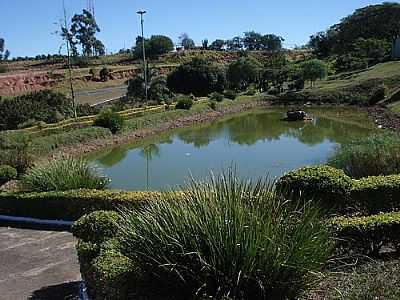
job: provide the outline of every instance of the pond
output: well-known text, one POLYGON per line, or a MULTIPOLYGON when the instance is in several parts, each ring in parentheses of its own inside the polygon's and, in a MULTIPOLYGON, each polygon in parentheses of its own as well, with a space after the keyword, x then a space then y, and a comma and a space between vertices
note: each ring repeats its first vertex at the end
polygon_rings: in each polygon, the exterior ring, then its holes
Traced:
POLYGON ((366 116, 354 110, 327 108, 309 111, 315 116, 314 121, 300 122, 290 122, 282 121, 283 110, 277 109, 256 110, 231 116, 220 120, 198 126, 176 130, 144 140, 134 144, 120 146, 92 155, 89 159, 95 162, 112 181, 110 188, 128 190, 159 190, 178 187, 188 181, 189 177, 201 178, 207 176, 210 172, 219 173, 223 170, 232 166, 236 168, 239 176, 254 178, 264 177, 268 175, 272 178, 279 176, 288 171, 303 166, 325 163, 335 148, 339 145, 368 135, 374 130, 372 125, 366 116))

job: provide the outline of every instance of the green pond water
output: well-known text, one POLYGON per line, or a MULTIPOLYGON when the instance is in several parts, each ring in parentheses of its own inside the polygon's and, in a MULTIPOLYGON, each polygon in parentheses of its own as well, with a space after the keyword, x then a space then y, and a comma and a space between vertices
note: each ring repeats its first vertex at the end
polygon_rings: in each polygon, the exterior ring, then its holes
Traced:
POLYGON ((302 122, 290 122, 282 121, 283 110, 275 109, 253 111, 236 115, 204 125, 176 130, 144 140, 139 143, 120 146, 88 157, 101 168, 104 174, 111 178, 111 188, 129 190, 160 190, 178 187, 188 181, 189 177, 201 178, 209 175, 210 171, 218 173, 227 168, 234 166, 237 170, 238 175, 251 178, 258 178, 268 175, 272 178, 277 177, 288 171, 302 166, 320 164, 325 162, 337 146, 357 138, 361 138, 371 134, 373 128, 366 116, 358 112, 347 109, 325 109, 309 111, 315 116, 314 121, 302 122))

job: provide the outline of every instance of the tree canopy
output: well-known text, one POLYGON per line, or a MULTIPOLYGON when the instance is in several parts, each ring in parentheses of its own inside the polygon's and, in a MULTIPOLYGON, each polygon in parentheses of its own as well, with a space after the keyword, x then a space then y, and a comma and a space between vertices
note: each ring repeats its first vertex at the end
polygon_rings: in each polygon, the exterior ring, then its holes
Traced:
MULTIPOLYGON (((146 55, 150 56, 151 57, 156 57, 163 54, 167 53, 173 50, 174 46, 173 42, 169 37, 161 35, 154 35, 149 39, 145 39, 145 47, 146 55)), ((136 40, 135 52, 137 56, 142 56, 143 47, 142 42, 142 37, 138 36, 136 40)))
POLYGON ((169 89, 173 92, 186 94, 190 94, 192 93, 197 96, 206 96, 213 92, 221 92, 224 90, 226 83, 226 75, 225 71, 221 66, 203 58, 196 58, 189 62, 179 66, 176 70, 169 74, 167 82, 169 89))
POLYGON ((229 64, 227 76, 230 84, 232 88, 242 90, 246 89, 251 83, 255 83, 259 79, 262 70, 262 66, 255 58, 249 57, 243 57, 229 64))
POLYGON ((183 33, 179 38, 181 46, 186 50, 189 50, 195 48, 195 42, 191 39, 187 33, 183 33))
POLYGON ((330 27, 327 31, 318 33, 311 36, 309 44, 314 50, 319 57, 326 57, 332 54, 344 54, 351 50, 355 41, 361 38, 366 40, 370 39, 381 40, 392 43, 394 39, 400 35, 400 4, 393 2, 385 2, 381 4, 368 6, 358 9, 352 14, 341 20, 341 22, 330 27))
POLYGON ((8 60, 8 59, 10 55, 10 54, 9 50, 5 49, 5 40, 4 38, 0 38, 0 61, 4 60, 8 60))

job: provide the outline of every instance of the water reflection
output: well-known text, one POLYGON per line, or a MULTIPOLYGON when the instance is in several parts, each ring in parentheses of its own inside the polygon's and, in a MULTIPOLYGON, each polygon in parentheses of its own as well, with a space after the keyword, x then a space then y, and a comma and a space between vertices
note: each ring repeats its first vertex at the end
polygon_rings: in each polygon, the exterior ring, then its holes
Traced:
POLYGON ((313 122, 289 122, 281 121, 283 111, 275 110, 268 110, 242 114, 209 124, 190 128, 182 129, 144 141, 139 145, 128 145, 117 147, 105 153, 101 153, 92 158, 97 162, 112 179, 112 187, 132 190, 137 189, 158 189, 183 183, 190 171, 195 176, 205 176, 210 169, 219 170, 233 163, 238 166, 239 171, 243 176, 256 177, 270 173, 274 176, 278 176, 283 172, 304 165, 324 162, 332 150, 338 145, 356 138, 367 136, 372 130, 362 126, 367 121, 356 115, 357 122, 350 122, 346 119, 340 120, 316 116, 313 122))

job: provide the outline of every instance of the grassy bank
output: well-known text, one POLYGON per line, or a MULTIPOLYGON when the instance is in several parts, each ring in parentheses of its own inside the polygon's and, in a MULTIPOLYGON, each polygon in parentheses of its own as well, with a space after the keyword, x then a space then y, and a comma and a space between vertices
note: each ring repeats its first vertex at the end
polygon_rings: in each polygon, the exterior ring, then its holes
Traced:
POLYGON ((171 129, 187 126, 215 119, 227 114, 243 111, 258 106, 267 105, 268 98, 264 98, 260 96, 240 96, 235 101, 229 100, 225 100, 217 105, 215 110, 209 107, 208 101, 199 101, 189 110, 179 110, 171 108, 170 110, 137 116, 131 118, 127 117, 123 128, 117 135, 112 135, 108 129, 90 126, 85 128, 73 129, 65 132, 55 133, 50 133, 44 136, 30 136, 30 134, 17 131, 12 131, 0 133, 0 150, 3 151, 10 145, 18 144, 22 138, 36 158, 45 158, 55 154, 61 154, 78 155, 117 144, 121 144, 125 143, 171 129))

